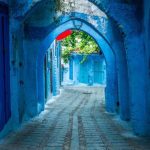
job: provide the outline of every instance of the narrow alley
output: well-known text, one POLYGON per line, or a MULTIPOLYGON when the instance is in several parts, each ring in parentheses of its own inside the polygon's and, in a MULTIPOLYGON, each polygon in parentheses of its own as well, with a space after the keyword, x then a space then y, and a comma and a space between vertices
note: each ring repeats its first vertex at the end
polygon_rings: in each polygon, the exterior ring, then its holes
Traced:
POLYGON ((114 115, 105 112, 104 105, 104 88, 99 86, 90 87, 82 86, 69 86, 61 89, 61 94, 55 98, 55 101, 49 101, 46 105, 46 109, 38 116, 22 126, 19 130, 10 134, 5 138, 1 142, 0 146, 0 150, 57 150, 114 150, 150 150, 150 145, 149 141, 143 138, 138 137, 134 136, 130 130, 130 127, 124 123, 114 115))
POLYGON ((0 150, 103 150, 150 150, 150 0, 0 0, 0 150))

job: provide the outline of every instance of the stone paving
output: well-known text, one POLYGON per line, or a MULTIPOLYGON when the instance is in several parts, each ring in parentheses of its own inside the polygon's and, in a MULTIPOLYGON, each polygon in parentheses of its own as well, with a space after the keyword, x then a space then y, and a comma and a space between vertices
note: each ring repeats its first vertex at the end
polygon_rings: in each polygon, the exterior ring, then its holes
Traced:
POLYGON ((17 131, 10 134, 1 142, 0 146, 0 150, 150 150, 150 139, 146 138, 142 138, 132 135, 130 129, 124 126, 125 123, 120 123, 120 121, 115 120, 116 115, 106 113, 103 106, 104 98, 104 87, 69 87, 64 87, 63 91, 59 97, 52 103, 48 103, 44 112, 24 125, 17 131))

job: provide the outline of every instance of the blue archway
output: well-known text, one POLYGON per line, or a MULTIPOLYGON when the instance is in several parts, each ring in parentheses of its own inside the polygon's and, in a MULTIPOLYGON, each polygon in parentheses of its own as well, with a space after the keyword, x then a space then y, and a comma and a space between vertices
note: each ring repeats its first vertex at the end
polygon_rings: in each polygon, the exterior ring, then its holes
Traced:
MULTIPOLYGON (((129 92, 128 73, 128 66, 126 58, 126 51, 124 47, 124 44, 123 37, 119 35, 119 37, 114 37, 109 39, 109 36, 107 37, 109 42, 113 48, 116 60, 117 72, 117 80, 118 92, 116 100, 118 103, 119 108, 120 116, 123 120, 130 120, 130 101, 129 92)), ((38 1, 33 4, 32 2, 27 4, 27 8, 25 12, 24 12, 22 16, 18 17, 21 18, 21 21, 25 21, 30 27, 30 23, 27 22, 31 19, 33 19, 33 20, 37 17, 32 17, 36 15, 36 12, 40 12, 39 10, 41 9, 43 5, 47 4, 47 5, 51 5, 55 6, 56 4, 55 2, 49 4, 49 0, 45 0, 41 1, 42 0, 38 1)), ((116 27, 112 27, 112 30, 114 30, 118 32, 120 32, 119 26, 113 16, 106 10, 113 4, 105 0, 104 2, 92 0, 88 0, 87 2, 92 3, 90 4, 94 5, 105 13, 108 17, 109 22, 114 22, 115 26, 116 27)), ((42 34, 40 30, 38 35, 33 33, 34 29, 35 28, 37 33, 39 28, 40 29, 37 24, 37 28, 35 27, 33 26, 33 31, 32 28, 32 22, 31 25, 30 31, 33 37, 38 36, 38 37, 42 36, 42 34)), ((44 32, 48 29, 49 30, 53 30, 54 26, 49 25, 42 28, 44 32)), ((44 16, 49 17, 54 15, 54 11, 52 14, 47 16, 47 13, 43 15, 44 16)), ((35 20, 34 25, 36 21, 43 19, 43 17, 41 19, 35 20)), ((74 12, 72 12, 76 14, 78 13, 74 12)), ((84 15, 82 12, 82 16, 84 15)))
MULTIPOLYGON (((99 34, 108 44, 111 48, 115 56, 117 72, 117 81, 116 83, 118 87, 118 91, 116 100, 117 102, 118 107, 117 110, 119 107, 119 112, 121 119, 126 120, 130 120, 130 106, 128 91, 128 79, 127 66, 126 53, 124 47, 122 36, 120 32, 117 28, 114 22, 110 20, 107 22, 109 22, 109 26, 107 26, 108 33, 107 34, 103 33, 103 31, 100 26, 96 27, 95 24, 93 24, 89 23, 88 17, 90 17, 86 14, 85 14, 74 12, 76 13, 72 13, 73 16, 79 16, 74 18, 76 18, 87 24, 99 34)), ((27 18, 26 22, 27 26, 25 28, 25 32, 27 33, 26 38, 33 39, 42 40, 49 35, 49 33, 53 32, 59 25, 63 24, 73 18, 70 17, 68 16, 61 16, 58 18, 59 22, 55 22, 55 21, 49 25, 44 27, 33 26, 32 23, 30 25, 31 18, 33 19, 31 16, 30 21, 27 18)), ((100 21, 98 18, 95 20, 99 22, 100 21)))

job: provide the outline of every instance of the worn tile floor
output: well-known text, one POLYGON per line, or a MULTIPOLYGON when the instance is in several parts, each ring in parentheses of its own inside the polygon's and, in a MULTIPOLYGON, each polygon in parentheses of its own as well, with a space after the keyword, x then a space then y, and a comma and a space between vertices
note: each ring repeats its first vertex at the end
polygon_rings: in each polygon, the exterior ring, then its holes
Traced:
POLYGON ((104 96, 104 88, 100 87, 65 87, 61 95, 52 103, 47 104, 46 110, 37 117, 25 124, 22 128, 15 132, 10 134, 4 139, 0 145, 0 150, 150 150, 150 140, 146 138, 141 138, 134 136, 130 133, 130 129, 115 119, 114 115, 106 113, 103 106, 104 96))

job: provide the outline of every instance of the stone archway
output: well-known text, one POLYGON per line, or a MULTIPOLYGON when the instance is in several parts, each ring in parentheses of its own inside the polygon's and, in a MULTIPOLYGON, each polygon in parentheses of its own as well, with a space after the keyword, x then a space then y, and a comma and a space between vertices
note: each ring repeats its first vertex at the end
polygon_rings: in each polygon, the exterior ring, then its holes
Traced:
MULTIPOLYGON (((102 49, 103 49, 103 53, 104 53, 107 65, 107 80, 106 99, 106 107, 107 111, 111 112, 115 112, 116 103, 117 95, 116 97, 117 89, 116 85, 117 80, 115 58, 110 46, 105 39, 102 38, 94 29, 84 22, 80 30, 82 30, 86 32, 94 38, 102 49)), ((44 56, 47 50, 50 46, 50 45, 57 36, 62 32, 68 29, 74 29, 74 26, 72 20, 70 20, 63 24, 58 27, 49 34, 44 40, 37 43, 36 46, 33 44, 34 46, 30 49, 39 49, 39 52, 37 58, 37 65, 36 63, 38 69, 37 70, 37 83, 38 87, 37 91, 38 101, 40 101, 40 105, 42 105, 40 108, 44 109, 44 93, 42 92, 43 90, 43 62, 44 56)), ((79 23, 82 21, 80 20, 73 20, 77 22, 75 23, 79 23)), ((25 45, 31 45, 29 43, 25 45)), ((32 74, 35 75, 35 73, 32 74)))
MULTIPOLYGON (((122 36, 120 32, 114 22, 109 19, 108 22, 109 25, 105 25, 107 28, 106 29, 104 28, 99 27, 100 26, 104 26, 105 23, 106 24, 107 24, 105 19, 107 19, 107 18, 104 13, 104 16, 106 17, 101 17, 104 19, 102 19, 104 23, 102 23, 100 19, 91 20, 91 16, 90 18, 89 15, 75 12, 71 15, 78 16, 77 18, 83 20, 81 21, 87 22, 92 25, 103 38, 107 40, 115 56, 117 72, 117 77, 118 95, 116 99, 116 101, 118 101, 120 117, 124 120, 130 120, 130 112, 128 90, 128 75, 127 70, 126 53, 124 48, 124 44, 122 38, 122 36), (96 21, 97 22, 101 23, 98 27, 96 21), (106 31, 104 30, 108 30, 108 34, 106 31)), ((54 22, 49 25, 45 27, 35 26, 37 18, 33 17, 34 18, 30 17, 29 20, 27 18, 26 23, 28 24, 25 29, 26 32, 30 34, 27 35, 27 38, 43 39, 44 38, 58 26, 64 23, 70 19, 72 19, 71 17, 65 16, 61 16, 56 19, 60 22, 54 22), (33 21, 34 19, 35 21, 35 22, 33 21)), ((41 21, 41 19, 38 19, 38 22, 41 21)))

